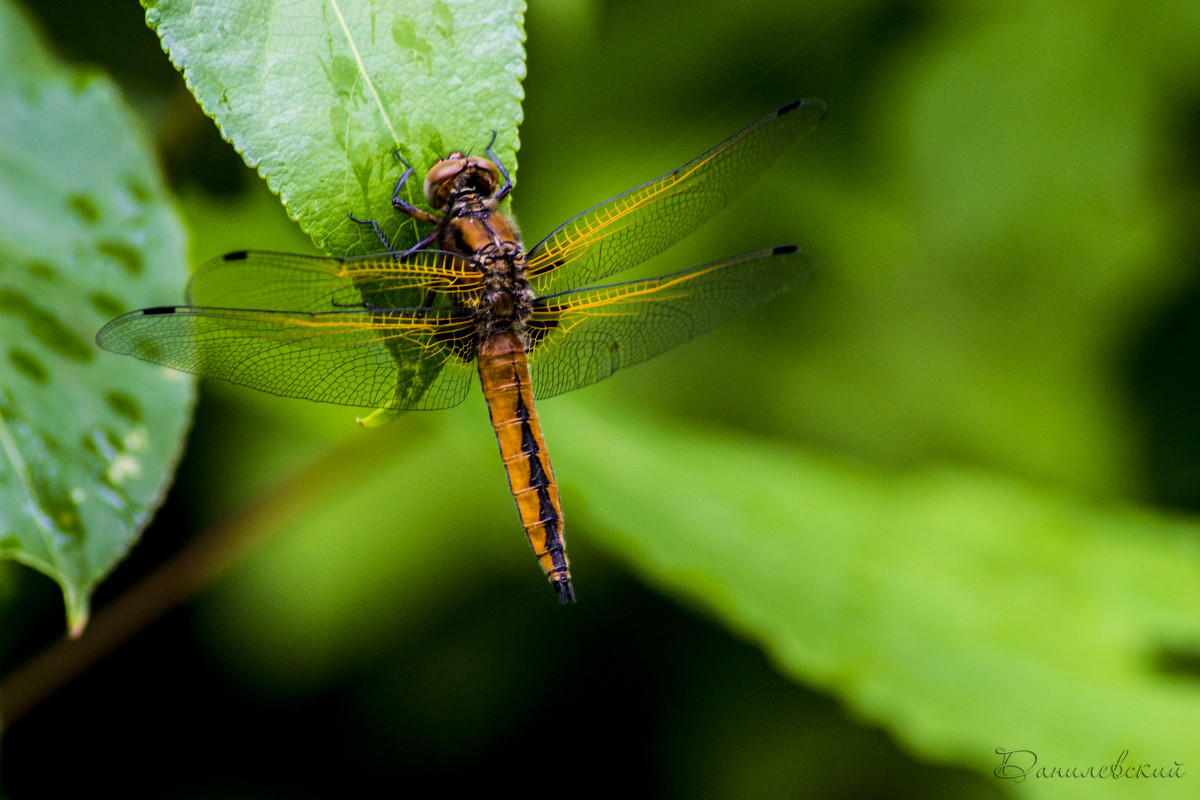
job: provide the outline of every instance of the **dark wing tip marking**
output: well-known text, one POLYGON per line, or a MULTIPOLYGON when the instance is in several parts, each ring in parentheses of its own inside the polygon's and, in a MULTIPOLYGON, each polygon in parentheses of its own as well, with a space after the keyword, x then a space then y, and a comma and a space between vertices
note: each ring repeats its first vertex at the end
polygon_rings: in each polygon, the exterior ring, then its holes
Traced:
POLYGON ((221 258, 225 261, 233 261, 244 260, 248 258, 248 251, 243 250, 241 251, 237 251, 226 254, 221 258))
POLYGON ((159 306, 141 309, 141 314, 146 316, 153 315, 159 315, 172 314, 176 313, 178 307, 174 306, 159 306))
POLYGON ((775 247, 772 251, 773 255, 783 255, 793 253, 798 250, 798 246, 794 245, 784 245, 775 247))
POLYGON ((777 109, 776 116, 778 117, 802 107, 815 110, 819 112, 818 119, 823 118, 827 111, 827 106, 824 100, 817 98, 805 98, 793 101, 777 109))

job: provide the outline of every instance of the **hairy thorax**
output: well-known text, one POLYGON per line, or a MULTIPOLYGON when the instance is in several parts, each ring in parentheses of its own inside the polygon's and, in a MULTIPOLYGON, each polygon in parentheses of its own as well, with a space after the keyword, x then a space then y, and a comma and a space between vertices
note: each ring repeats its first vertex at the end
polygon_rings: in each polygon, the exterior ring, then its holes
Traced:
POLYGON ((471 261, 484 274, 484 289, 469 302, 478 322, 480 336, 488 338, 511 329, 526 339, 526 324, 532 314, 534 297, 527 278, 527 265, 520 235, 514 223, 505 214, 486 208, 482 198, 472 192, 454 199, 453 207, 445 217, 445 227, 439 240, 440 248, 451 251, 471 254, 471 261))

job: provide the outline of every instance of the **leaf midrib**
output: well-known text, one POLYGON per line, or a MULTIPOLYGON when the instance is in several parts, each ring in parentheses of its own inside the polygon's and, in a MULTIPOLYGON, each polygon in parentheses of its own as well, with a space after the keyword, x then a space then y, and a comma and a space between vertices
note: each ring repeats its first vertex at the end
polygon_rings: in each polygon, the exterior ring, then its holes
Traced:
POLYGON ((385 108, 374 84, 366 72, 360 53, 343 16, 338 0, 328 0, 337 17, 338 23, 353 54, 357 70, 365 82, 394 142, 398 146, 399 142, 395 127, 385 108))

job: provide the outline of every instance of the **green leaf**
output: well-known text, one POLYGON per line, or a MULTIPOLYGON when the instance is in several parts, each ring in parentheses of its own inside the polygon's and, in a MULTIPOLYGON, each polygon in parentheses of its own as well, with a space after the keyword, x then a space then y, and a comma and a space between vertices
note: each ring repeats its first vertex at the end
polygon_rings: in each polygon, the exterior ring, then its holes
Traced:
POLYGON ((6 1, 0 8, 0 76, 10 77, 15 72, 23 72, 29 76, 52 74, 55 69, 53 58, 44 48, 30 29, 31 23, 15 8, 6 1))
POLYGON ((134 542, 160 500, 181 447, 193 397, 191 378, 101 352, 93 342, 94 333, 107 319, 131 308, 178 299, 187 273, 182 227, 133 120, 106 78, 56 65, 42 48, 30 24, 5 3, 0 8, 0 170, 0 555, 31 565, 62 584, 71 629, 78 633, 86 622, 91 591, 134 542))
MULTIPOLYGON (((521 21, 525 3, 515 0, 480 3, 421 2, 371 3, 360 0, 237 0, 143 0, 147 18, 202 106, 250 165, 256 168, 322 250, 337 255, 380 251, 383 247, 370 229, 352 222, 347 215, 376 219, 397 247, 417 242, 416 223, 394 212, 389 201, 403 167, 393 154, 399 148, 406 160, 421 169, 454 149, 482 152, 493 130, 498 131, 495 151, 510 172, 514 172, 524 68, 521 21)), ((407 185, 407 200, 424 202, 419 180, 407 185)))
MULTIPOLYGON (((1200 525, 1131 507, 1099 506, 1066 495, 986 474, 933 468, 898 474, 838 463, 775 444, 623 420, 619 426, 598 416, 556 407, 548 435, 563 493, 568 535, 595 537, 651 581, 700 606, 766 648, 785 675, 841 695, 861 716, 885 726, 915 751, 938 761, 960 763, 990 775, 1001 764, 995 748, 1034 751, 1043 767, 1101 767, 1130 751, 1124 766, 1194 764, 1200 749, 1200 703, 1193 677, 1172 672, 1171 665, 1195 664, 1200 645, 1200 525)), ((1033 778, 1012 788, 1030 797, 1090 796, 1096 782, 1082 781, 1073 788, 1033 778)), ((586 569, 575 565, 581 600, 586 598, 586 569)))

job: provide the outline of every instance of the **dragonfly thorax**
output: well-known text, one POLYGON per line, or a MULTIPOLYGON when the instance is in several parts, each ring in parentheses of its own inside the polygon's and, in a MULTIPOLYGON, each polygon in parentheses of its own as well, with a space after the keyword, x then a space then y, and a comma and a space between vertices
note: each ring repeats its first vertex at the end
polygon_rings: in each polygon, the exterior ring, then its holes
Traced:
POLYGON ((501 241, 477 250, 472 260, 484 273, 484 284, 475 309, 480 334, 487 336, 508 330, 523 331, 533 312, 535 295, 529 284, 526 273, 525 255, 519 243, 511 241, 501 241))

